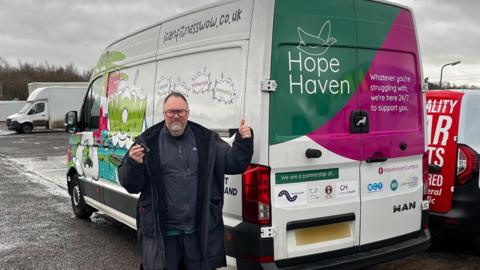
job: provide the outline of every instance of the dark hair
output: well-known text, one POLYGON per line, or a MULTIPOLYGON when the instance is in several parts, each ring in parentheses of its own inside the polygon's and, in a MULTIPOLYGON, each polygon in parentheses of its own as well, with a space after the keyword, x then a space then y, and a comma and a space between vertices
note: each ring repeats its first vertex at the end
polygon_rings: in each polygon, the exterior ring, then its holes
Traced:
POLYGON ((171 92, 164 98, 163 105, 165 105, 165 104, 169 98, 173 96, 173 97, 177 97, 183 99, 187 105, 188 107, 188 103, 186 98, 182 93, 173 91, 171 92))

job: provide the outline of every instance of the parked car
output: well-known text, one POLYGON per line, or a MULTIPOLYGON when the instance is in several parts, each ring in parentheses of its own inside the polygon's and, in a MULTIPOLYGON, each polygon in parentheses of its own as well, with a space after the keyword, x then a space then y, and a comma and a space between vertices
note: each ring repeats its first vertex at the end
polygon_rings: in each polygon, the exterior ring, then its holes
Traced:
POLYGON ((474 238, 479 238, 480 214, 479 161, 480 145, 480 111, 477 106, 480 102, 480 90, 429 90, 427 94, 426 110, 427 114, 428 147, 430 170, 428 177, 429 181, 428 190, 428 199, 430 203, 430 218, 432 227, 446 229, 469 234, 474 238))

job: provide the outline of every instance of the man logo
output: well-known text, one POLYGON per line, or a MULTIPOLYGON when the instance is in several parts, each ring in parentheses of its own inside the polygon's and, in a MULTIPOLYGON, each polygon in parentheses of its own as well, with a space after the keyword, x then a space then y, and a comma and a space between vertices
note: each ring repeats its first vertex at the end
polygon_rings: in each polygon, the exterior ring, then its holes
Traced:
POLYGON ((393 213, 405 211, 413 209, 417 208, 416 207, 416 202, 409 202, 407 205, 407 203, 396 205, 393 206, 393 213))
POLYGON ((328 185, 325 187, 325 193, 328 195, 332 194, 333 189, 332 186, 328 185))
POLYGON ((285 190, 283 190, 279 192, 278 197, 286 196, 284 197, 286 197, 288 201, 292 202, 296 200, 298 196, 296 195, 295 194, 292 198, 289 192, 285 190))

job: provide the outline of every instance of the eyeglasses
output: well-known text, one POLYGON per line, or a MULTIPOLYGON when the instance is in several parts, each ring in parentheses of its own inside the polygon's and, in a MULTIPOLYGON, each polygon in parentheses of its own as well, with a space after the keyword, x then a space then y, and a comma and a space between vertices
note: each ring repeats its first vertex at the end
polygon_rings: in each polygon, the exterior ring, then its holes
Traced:
POLYGON ((165 116, 170 117, 170 118, 175 116, 176 113, 179 117, 185 117, 187 115, 188 111, 189 110, 181 109, 179 110, 170 110, 164 111, 165 116))

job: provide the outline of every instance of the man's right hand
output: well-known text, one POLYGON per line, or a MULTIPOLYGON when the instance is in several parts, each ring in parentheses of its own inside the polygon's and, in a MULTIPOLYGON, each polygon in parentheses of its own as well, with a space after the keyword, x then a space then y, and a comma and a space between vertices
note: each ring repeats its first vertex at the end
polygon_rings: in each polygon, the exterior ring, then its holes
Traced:
POLYGON ((129 153, 129 157, 133 159, 136 163, 141 164, 143 164, 144 156, 144 150, 142 146, 135 144, 130 149, 129 153))

